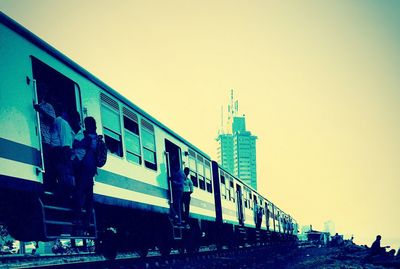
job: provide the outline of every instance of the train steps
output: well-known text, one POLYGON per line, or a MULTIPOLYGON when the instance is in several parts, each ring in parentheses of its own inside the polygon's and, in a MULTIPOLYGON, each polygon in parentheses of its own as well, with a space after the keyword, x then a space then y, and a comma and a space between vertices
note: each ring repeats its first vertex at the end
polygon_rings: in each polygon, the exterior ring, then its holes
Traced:
POLYGON ((184 229, 183 227, 174 225, 172 228, 173 230, 173 239, 176 240, 182 240, 183 238, 183 229, 184 229))
POLYGON ((255 243, 259 243, 262 242, 262 238, 261 231, 259 230, 255 230, 255 243))
POLYGON ((62 239, 95 239, 97 235, 95 212, 91 212, 90 216, 90 220, 88 224, 84 226, 82 216, 85 216, 86 212, 84 209, 80 214, 75 211, 73 205, 73 198, 69 195, 57 194, 49 191, 45 191, 40 199, 42 206, 43 213, 44 235, 47 240, 62 239))
POLYGON ((190 226, 184 224, 180 224, 180 225, 176 223, 173 219, 169 218, 171 228, 172 232, 172 236, 173 240, 178 241, 183 240, 184 235, 185 231, 190 229, 190 226))
POLYGON ((236 227, 236 235, 239 242, 246 242, 248 240, 248 236, 247 229, 244 227, 236 227))

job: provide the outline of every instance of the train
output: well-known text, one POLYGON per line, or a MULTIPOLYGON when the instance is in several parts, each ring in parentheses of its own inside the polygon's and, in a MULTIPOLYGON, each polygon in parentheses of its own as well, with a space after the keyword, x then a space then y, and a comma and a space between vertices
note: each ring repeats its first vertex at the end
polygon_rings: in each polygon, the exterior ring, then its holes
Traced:
POLYGON ((9 232, 15 239, 23 241, 48 241, 60 239, 96 239, 96 249, 110 252, 110 247, 137 251, 145 256, 149 249, 156 248, 163 254, 168 254, 174 248, 196 251, 203 245, 215 245, 219 247, 270 242, 278 240, 295 240, 297 231, 297 221, 242 180, 226 170, 206 153, 169 128, 47 43, 3 13, 0 13, 0 124, 0 212, 0 223, 7 225, 9 232), (106 164, 99 169, 94 181, 94 206, 89 227, 82 231, 73 220, 73 210, 68 197, 59 192, 49 190, 46 186, 46 156, 43 152, 39 114, 33 109, 33 104, 37 103, 48 93, 56 113, 78 111, 82 118, 90 116, 96 120, 98 133, 103 135, 108 151, 106 164), (171 202, 171 168, 188 166, 195 189, 191 197, 189 228, 176 225, 170 218, 171 202))

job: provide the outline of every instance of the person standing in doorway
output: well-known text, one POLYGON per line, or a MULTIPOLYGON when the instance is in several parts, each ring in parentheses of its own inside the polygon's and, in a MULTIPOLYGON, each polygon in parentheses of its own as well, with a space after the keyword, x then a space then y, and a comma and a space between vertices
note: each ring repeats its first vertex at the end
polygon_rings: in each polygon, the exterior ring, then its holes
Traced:
POLYGON ((190 206, 191 194, 192 194, 194 190, 193 183, 189 175, 190 170, 188 169, 190 168, 186 167, 184 169, 185 180, 184 178, 183 193, 183 198, 182 196, 183 204, 183 219, 187 224, 189 219, 190 206))
POLYGON ((75 184, 75 180, 72 169, 72 163, 71 158, 73 141, 74 141, 75 134, 70 125, 70 117, 65 108, 63 108, 60 116, 57 117, 54 122, 55 134, 55 140, 59 140, 54 144, 60 144, 54 148, 54 157, 55 165, 57 173, 58 188, 61 193, 69 195, 72 191, 75 184))
MULTIPOLYGON (((180 225, 182 224, 182 199, 185 176, 185 175, 183 171, 179 166, 181 165, 177 166, 175 172, 173 169, 172 176, 172 201, 171 212, 173 216, 175 224, 180 225)), ((175 162, 173 161, 172 161, 173 164, 175 162)), ((173 159, 174 160, 174 156, 173 159)))
POLYGON ((39 113, 41 136, 42 138, 43 156, 45 172, 44 177, 44 184, 47 189, 53 190, 55 186, 55 174, 53 158, 53 148, 59 144, 57 142, 55 145, 54 136, 54 123, 56 116, 56 114, 52 104, 49 102, 50 96, 49 90, 45 84, 39 84, 38 87, 42 88, 43 94, 42 100, 37 104, 33 105, 35 111, 39 113))

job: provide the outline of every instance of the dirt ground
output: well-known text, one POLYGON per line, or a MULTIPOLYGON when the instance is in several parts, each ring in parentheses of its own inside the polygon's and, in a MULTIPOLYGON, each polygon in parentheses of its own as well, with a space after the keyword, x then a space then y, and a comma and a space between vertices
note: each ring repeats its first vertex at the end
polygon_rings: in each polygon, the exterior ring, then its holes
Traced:
POLYGON ((296 248, 285 248, 253 250, 246 251, 234 257, 228 256, 223 256, 195 262, 184 263, 178 262, 175 264, 160 268, 180 268, 223 269, 227 268, 232 269, 269 269, 267 268, 276 269, 286 268, 289 269, 375 269, 400 268, 400 259, 396 258, 368 257, 368 250, 363 247, 351 245, 340 247, 329 247, 307 246, 296 248))
POLYGON ((363 247, 355 245, 347 245, 349 246, 335 247, 321 247, 313 246, 305 248, 300 248, 295 251, 295 258, 283 267, 284 268, 302 269, 305 268, 315 269, 324 268, 331 269, 335 268, 358 269, 373 269, 396 268, 400 268, 400 259, 392 257, 369 257, 369 251, 363 247))

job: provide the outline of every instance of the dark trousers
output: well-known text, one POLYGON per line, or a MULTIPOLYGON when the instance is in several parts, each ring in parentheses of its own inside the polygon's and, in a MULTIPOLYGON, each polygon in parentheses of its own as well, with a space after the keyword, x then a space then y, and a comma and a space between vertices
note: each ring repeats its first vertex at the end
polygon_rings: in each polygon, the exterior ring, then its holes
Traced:
POLYGON ((183 198, 182 196, 183 204, 183 220, 185 220, 187 222, 189 219, 190 206, 191 194, 190 192, 183 192, 183 198))
POLYGON ((45 172, 43 176, 43 183, 44 185, 46 190, 49 190, 54 191, 56 184, 56 180, 55 161, 56 155, 54 154, 54 150, 49 144, 43 143, 43 152, 44 164, 45 172))
POLYGON ((52 160, 54 163, 56 178, 57 185, 56 189, 63 195, 68 196, 72 193, 75 185, 75 178, 72 165, 71 156, 71 148, 67 147, 56 147, 52 148, 52 152, 53 156, 52 160))
POLYGON ((74 198, 75 211, 78 218, 83 220, 83 224, 88 227, 90 223, 90 217, 92 216, 93 206, 93 178, 94 174, 89 172, 83 167, 81 167, 76 170, 76 185, 75 189, 74 198), (85 210, 87 213, 83 214, 82 210, 85 210))
POLYGON ((172 186, 172 198, 171 212, 174 218, 176 216, 178 217, 177 221, 180 223, 182 219, 182 189, 178 188, 180 187, 172 186))

